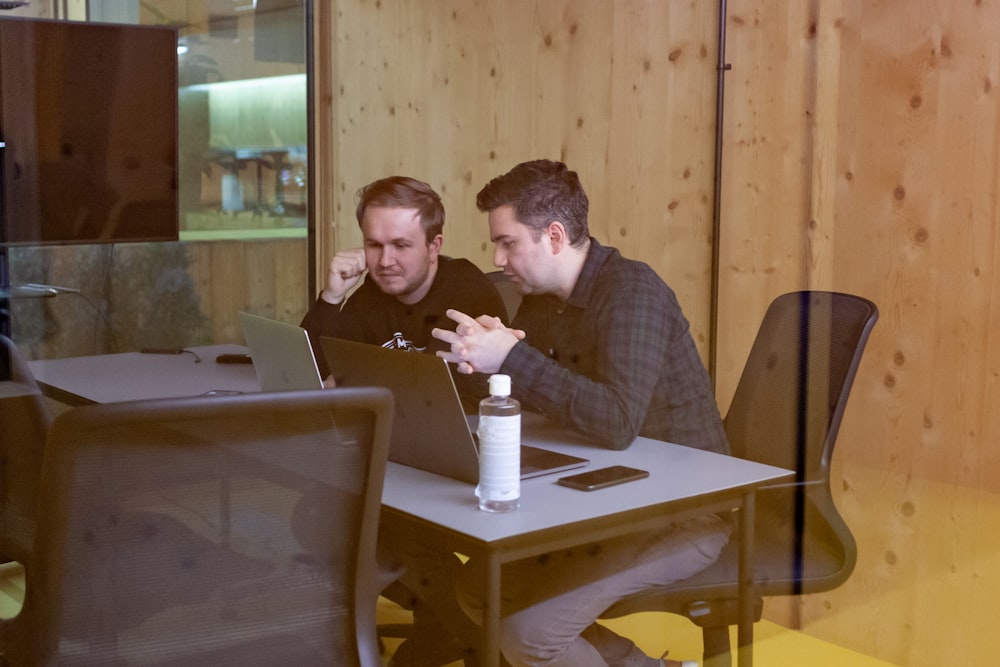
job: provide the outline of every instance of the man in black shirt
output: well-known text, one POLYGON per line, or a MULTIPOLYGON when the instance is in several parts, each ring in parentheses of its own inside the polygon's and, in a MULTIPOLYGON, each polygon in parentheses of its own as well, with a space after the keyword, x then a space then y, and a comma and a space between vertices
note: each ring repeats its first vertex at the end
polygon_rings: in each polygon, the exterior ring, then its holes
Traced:
POLYGON ((468 313, 489 314, 505 312, 502 300, 493 285, 477 267, 467 260, 450 258, 440 254, 443 241, 444 209, 439 197, 428 184, 408 177, 394 176, 375 181, 359 190, 356 215, 363 234, 363 248, 339 251, 331 261, 327 284, 300 324, 309 332, 322 376, 327 377, 330 371, 319 347, 320 336, 341 338, 409 351, 434 353, 447 347, 429 333, 436 327, 453 327, 445 313, 449 308, 468 313))

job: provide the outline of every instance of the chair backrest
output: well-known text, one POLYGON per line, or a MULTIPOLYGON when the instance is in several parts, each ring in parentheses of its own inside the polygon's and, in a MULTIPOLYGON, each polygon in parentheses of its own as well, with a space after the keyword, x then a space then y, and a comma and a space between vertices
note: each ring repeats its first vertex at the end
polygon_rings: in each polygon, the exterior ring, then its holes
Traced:
POLYGON ((774 300, 766 312, 724 421, 733 455, 797 471, 798 481, 821 481, 825 479, 847 400, 866 342, 878 316, 877 306, 867 299, 842 293, 811 291, 784 294, 774 300))
POLYGON ((36 507, 44 446, 52 418, 48 405, 19 350, 9 338, 0 334, 0 560, 16 560, 27 567, 34 537, 36 507))
MULTIPOLYGON (((755 494, 753 583, 755 596, 795 595, 829 590, 843 583, 852 573, 857 557, 856 542, 833 503, 829 481, 829 465, 843 413, 865 344, 879 314, 875 305, 864 298, 839 293, 805 291, 781 295, 767 309, 724 422, 734 456, 797 470, 798 481, 764 487, 755 494)), ((641 611, 665 610, 683 614, 704 629, 705 656, 717 657, 729 651, 729 625, 738 623, 735 601, 739 590, 739 541, 733 539, 716 562, 688 579, 633 595, 615 604, 602 616, 612 618, 641 611)))
POLYGON ((159 664, 200 665, 257 663, 373 666, 380 664, 375 629, 376 583, 375 547, 392 413, 392 393, 382 387, 158 400, 82 407, 63 412, 54 421, 47 446, 34 566, 27 570, 24 608, 3 630, 3 651, 12 664, 159 664))
POLYGON ((768 307, 724 423, 734 455, 796 471, 796 482, 758 491, 755 533, 761 562, 755 573, 758 595, 793 595, 832 589, 851 576, 857 557, 856 543, 846 522, 836 509, 830 486, 830 464, 848 397, 866 342, 879 314, 874 303, 866 299, 841 293, 806 291, 781 295, 768 307))
POLYGON ((522 296, 518 291, 515 283, 502 271, 493 271, 485 274, 489 280, 493 283, 499 293, 507 311, 508 323, 512 322, 521 304, 522 296))

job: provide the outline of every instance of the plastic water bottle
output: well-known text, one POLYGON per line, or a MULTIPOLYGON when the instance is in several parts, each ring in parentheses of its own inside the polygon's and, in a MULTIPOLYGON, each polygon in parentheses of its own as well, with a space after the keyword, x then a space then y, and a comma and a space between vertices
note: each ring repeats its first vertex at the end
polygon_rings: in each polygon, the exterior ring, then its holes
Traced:
POLYGON ((492 512, 508 512, 518 509, 520 494, 520 456, 521 408, 519 402, 510 397, 511 382, 509 375, 495 374, 488 379, 490 396, 482 400, 479 405, 478 437, 479 449, 479 483, 476 489, 480 510, 492 512))

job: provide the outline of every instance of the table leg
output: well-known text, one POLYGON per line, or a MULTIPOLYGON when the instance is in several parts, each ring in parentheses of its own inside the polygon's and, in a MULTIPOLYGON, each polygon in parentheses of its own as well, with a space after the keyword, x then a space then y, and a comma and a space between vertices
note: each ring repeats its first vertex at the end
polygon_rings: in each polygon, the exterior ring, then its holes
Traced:
POLYGON ((499 645, 500 631, 501 585, 501 564, 499 556, 495 553, 491 553, 487 556, 485 585, 484 587, 485 597, 483 649, 483 658, 482 663, 484 667, 499 667, 500 661, 500 649, 499 645))
POLYGON ((752 490, 744 494, 742 508, 740 512, 739 532, 738 595, 738 667, 753 667, 753 619, 754 599, 753 566, 755 494, 752 490))

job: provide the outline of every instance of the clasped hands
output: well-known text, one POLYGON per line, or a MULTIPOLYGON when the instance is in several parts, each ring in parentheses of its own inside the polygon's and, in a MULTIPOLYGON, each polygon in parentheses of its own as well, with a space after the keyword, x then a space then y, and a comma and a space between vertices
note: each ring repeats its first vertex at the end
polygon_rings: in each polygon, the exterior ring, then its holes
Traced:
POLYGON ((437 355, 451 363, 455 363, 459 372, 465 374, 476 372, 489 374, 497 372, 508 354, 517 342, 525 338, 525 331, 506 327, 498 317, 485 315, 474 318, 452 308, 446 311, 447 317, 457 323, 455 332, 435 327, 432 331, 432 336, 450 345, 450 351, 438 351, 437 355))

